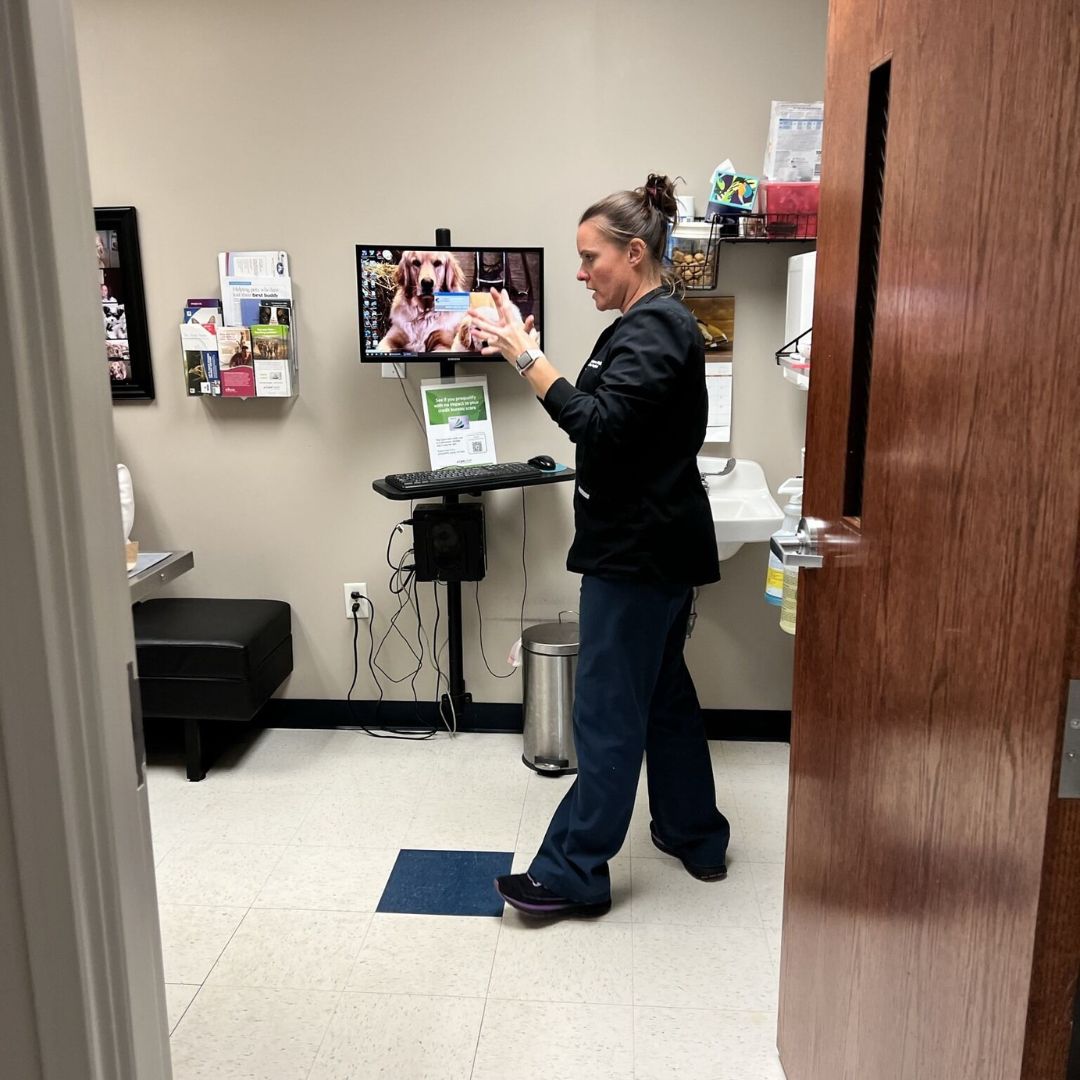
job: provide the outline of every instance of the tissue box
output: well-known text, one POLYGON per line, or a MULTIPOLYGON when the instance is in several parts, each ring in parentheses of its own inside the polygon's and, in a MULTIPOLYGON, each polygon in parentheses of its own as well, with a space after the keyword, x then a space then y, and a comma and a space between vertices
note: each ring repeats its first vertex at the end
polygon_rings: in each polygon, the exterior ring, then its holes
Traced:
POLYGON ((708 217, 747 213, 751 212, 757 192, 759 182, 757 177, 740 174, 734 171, 714 172, 708 210, 708 217))

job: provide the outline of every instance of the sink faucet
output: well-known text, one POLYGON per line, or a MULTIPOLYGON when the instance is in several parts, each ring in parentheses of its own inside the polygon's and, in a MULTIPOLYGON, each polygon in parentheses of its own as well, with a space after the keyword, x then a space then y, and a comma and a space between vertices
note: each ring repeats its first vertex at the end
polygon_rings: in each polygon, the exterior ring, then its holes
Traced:
POLYGON ((710 491, 708 479, 708 475, 721 476, 725 476, 730 474, 734 469, 736 465, 736 459, 733 457, 728 459, 723 469, 718 472, 707 474, 703 472, 699 474, 703 487, 706 492, 710 491))

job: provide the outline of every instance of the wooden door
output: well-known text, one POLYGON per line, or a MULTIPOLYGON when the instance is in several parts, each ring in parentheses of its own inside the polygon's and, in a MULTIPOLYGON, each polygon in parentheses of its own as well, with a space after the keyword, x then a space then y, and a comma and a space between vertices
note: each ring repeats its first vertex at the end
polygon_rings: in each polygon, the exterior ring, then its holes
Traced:
POLYGON ((825 522, 823 568, 800 573, 779 1033, 780 1057, 791 1080, 1063 1080, 1080 954, 1080 815, 1055 794, 1068 677, 1080 675, 1080 648, 1069 636, 1076 619, 1080 498, 1080 207, 1080 6, 1073 0, 1020 5, 985 0, 835 0, 831 3, 813 364, 808 416, 805 513, 825 522))

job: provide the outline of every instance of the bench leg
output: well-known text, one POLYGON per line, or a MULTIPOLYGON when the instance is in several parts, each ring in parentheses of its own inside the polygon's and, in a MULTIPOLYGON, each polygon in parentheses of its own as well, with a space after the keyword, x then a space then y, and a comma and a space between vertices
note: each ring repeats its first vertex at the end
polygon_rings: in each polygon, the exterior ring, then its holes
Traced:
POLYGON ((187 779, 193 782, 204 780, 206 773, 203 760, 202 743, 200 721, 196 719, 185 719, 185 743, 187 779))

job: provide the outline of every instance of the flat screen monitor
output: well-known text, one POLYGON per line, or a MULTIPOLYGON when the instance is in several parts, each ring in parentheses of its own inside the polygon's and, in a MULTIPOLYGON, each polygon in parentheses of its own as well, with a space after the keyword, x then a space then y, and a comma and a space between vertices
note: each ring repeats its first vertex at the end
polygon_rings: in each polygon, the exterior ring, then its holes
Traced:
POLYGON ((538 331, 543 332, 543 248, 528 247, 446 248, 365 244, 356 246, 357 286, 361 362, 469 360, 502 360, 500 356, 484 357, 469 312, 478 308, 494 314, 489 288, 505 289, 524 319, 531 315, 538 331))

